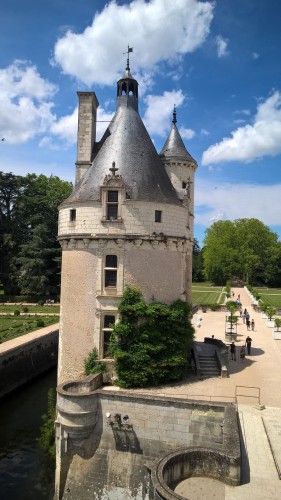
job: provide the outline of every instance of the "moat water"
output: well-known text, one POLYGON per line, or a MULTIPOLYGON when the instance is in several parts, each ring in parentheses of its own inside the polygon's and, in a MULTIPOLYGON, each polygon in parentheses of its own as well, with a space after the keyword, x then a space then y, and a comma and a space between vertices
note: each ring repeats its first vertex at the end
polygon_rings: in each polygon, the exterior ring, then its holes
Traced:
POLYGON ((42 423, 41 417, 47 410, 47 397, 49 388, 56 386, 56 370, 52 370, 34 381, 4 398, 0 402, 0 500, 52 500, 54 492, 54 464, 46 455, 40 446, 37 440, 40 434, 40 427, 42 423))

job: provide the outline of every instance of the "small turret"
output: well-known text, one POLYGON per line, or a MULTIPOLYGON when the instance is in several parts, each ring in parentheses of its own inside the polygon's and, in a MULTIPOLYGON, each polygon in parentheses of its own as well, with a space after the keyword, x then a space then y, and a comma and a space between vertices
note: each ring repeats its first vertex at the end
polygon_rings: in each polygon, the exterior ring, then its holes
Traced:
POLYGON ((128 54, 127 60, 127 64, 124 75, 122 77, 117 83, 117 110, 119 106, 132 106, 138 112, 138 82, 133 77, 130 71, 129 60, 129 53, 133 51, 133 48, 128 47, 127 55, 128 54))
POLYGON ((177 122, 176 107, 174 106, 172 122, 172 127, 168 137, 160 153, 160 156, 170 179, 178 195, 178 198, 182 200, 186 198, 191 201, 189 204, 191 213, 193 214, 194 200, 194 174, 197 168, 197 164, 196 162, 187 150, 184 144, 176 124, 177 122))

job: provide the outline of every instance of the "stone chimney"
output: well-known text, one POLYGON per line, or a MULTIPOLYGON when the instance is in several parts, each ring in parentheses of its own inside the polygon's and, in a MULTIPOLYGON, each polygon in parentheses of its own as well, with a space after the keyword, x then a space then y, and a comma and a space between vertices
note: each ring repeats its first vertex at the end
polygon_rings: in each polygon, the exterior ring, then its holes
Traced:
POLYGON ((99 105, 95 92, 77 92, 79 101, 78 114, 78 137, 77 150, 76 173, 75 185, 77 185, 92 163, 92 154, 93 148, 96 138, 96 123, 97 109, 99 105))

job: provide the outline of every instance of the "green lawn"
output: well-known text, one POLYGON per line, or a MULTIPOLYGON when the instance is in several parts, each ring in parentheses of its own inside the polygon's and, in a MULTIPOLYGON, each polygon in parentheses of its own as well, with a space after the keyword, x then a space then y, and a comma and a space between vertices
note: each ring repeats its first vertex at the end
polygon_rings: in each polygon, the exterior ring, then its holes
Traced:
POLYGON ((44 321, 44 326, 52 325, 50 324, 58 323, 59 319, 57 316, 42 316, 38 317, 32 316, 23 316, 19 317, 11 316, 0 316, 0 343, 7 341, 39 329, 43 327, 43 326, 38 326, 37 321, 42 320, 44 321))
POLYGON ((12 305, 4 305, 0 304, 0 313, 3 312, 7 312, 12 313, 16 310, 19 310, 20 312, 24 312, 22 308, 27 307, 29 313, 38 313, 55 314, 60 312, 60 306, 51 306, 46 305, 42 306, 36 304, 32 305, 26 306, 20 304, 12 305))
POLYGON ((255 288, 260 294, 261 296, 261 300, 266 304, 277 308, 281 308, 281 289, 273 289, 259 288, 261 289, 255 288))
POLYGON ((202 305, 207 304, 223 304, 225 300, 225 296, 224 287, 218 286, 212 286, 212 284, 207 282, 202 283, 192 283, 192 304, 200 304, 202 305))

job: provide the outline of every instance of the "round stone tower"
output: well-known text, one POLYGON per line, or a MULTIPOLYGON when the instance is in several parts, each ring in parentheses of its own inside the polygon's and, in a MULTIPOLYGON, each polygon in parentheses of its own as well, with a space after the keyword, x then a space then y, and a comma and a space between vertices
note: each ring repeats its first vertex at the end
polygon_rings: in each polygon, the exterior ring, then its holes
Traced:
POLYGON ((191 303, 192 299, 191 293, 192 281, 192 258, 193 246, 194 224, 194 178, 197 167, 197 163, 188 152, 184 144, 177 127, 176 110, 174 106, 172 126, 170 133, 160 153, 160 157, 162 160, 168 175, 177 193, 178 197, 186 208, 188 212, 188 218, 187 229, 189 233, 186 256, 186 283, 185 287, 186 291, 186 300, 191 303))
MULTIPOLYGON (((107 352, 112 326, 118 319, 117 314, 118 305, 125 286, 129 285, 140 289, 147 301, 155 300, 170 303, 178 299, 191 300, 191 260, 193 236, 193 195, 195 163, 185 149, 175 124, 161 154, 160 158, 138 113, 138 82, 132 77, 128 61, 124 76, 117 82, 117 111, 100 142, 94 142, 90 155, 91 165, 87 170, 84 159, 82 176, 81 161, 77 163, 80 170, 74 192, 59 208, 59 239, 62 249, 61 308, 58 375, 59 383, 79 378, 84 373, 84 360, 92 349, 96 346, 100 358, 108 358, 107 352), (167 146, 169 142, 175 148, 178 154, 170 159, 167 146), (186 155, 183 159, 183 147, 186 155)), ((90 120, 93 113, 93 102, 98 103, 92 93, 78 93, 83 105, 83 112, 79 112, 78 151, 80 155, 85 143, 87 152, 96 133, 87 126, 83 127, 83 117, 95 127, 95 120, 90 120)))

